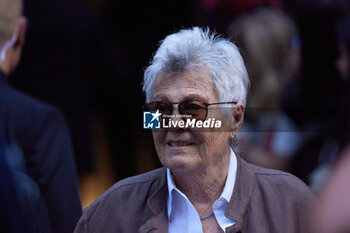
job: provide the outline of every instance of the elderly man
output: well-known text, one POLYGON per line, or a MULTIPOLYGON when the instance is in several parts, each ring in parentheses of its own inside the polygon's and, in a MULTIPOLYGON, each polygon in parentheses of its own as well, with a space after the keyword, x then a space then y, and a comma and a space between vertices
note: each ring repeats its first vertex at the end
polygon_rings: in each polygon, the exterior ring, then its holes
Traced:
POLYGON ((162 112, 163 127, 152 131, 156 150, 159 158, 164 167, 147 173, 118 182, 86 209, 76 228, 75 233, 122 232, 170 232, 174 233, 195 232, 219 232, 294 233, 307 232, 305 217, 305 212, 313 196, 306 185, 292 175, 278 171, 261 168, 247 163, 234 153, 232 142, 242 123, 249 81, 243 61, 235 45, 227 40, 216 37, 207 30, 196 28, 182 30, 166 37, 157 51, 150 65, 145 71, 143 88, 146 94, 147 109, 153 113, 156 118, 162 112), (174 124, 170 128, 168 123, 184 120, 206 121, 210 119, 220 120, 223 124, 221 128, 200 128, 202 124, 188 125, 174 124))
MULTIPOLYGON (((0 143, 4 144, 5 149, 3 153, 6 157, 1 160, 6 161, 11 169, 12 181, 16 189, 16 197, 18 206, 2 198, 1 202, 7 204, 11 211, 17 207, 21 210, 20 217, 24 218, 26 223, 21 232, 65 233, 72 232, 81 214, 81 208, 78 190, 78 182, 70 139, 67 127, 61 113, 54 107, 32 98, 14 89, 8 82, 8 77, 18 64, 20 59, 25 41, 26 29, 26 18, 22 16, 22 0, 0 0, 0 136, 0 143)), ((13 219, 12 213, 3 207, 0 212, 17 224, 16 228, 22 227, 20 219, 13 219)), ((0 191, 8 195, 12 190, 8 187, 0 191)), ((5 230, 1 227, 5 224, 0 224, 0 232, 15 232, 9 229, 5 230)))

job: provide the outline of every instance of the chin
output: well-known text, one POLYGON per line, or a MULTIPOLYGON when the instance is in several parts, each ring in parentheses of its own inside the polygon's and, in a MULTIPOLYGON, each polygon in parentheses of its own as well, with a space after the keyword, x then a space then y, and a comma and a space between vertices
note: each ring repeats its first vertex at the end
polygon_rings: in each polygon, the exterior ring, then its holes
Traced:
POLYGON ((172 158, 168 159, 167 160, 164 165, 164 166, 168 168, 172 171, 177 172, 189 172, 199 167, 199 164, 195 163, 195 161, 192 161, 194 160, 187 157, 181 156, 173 156, 172 158))

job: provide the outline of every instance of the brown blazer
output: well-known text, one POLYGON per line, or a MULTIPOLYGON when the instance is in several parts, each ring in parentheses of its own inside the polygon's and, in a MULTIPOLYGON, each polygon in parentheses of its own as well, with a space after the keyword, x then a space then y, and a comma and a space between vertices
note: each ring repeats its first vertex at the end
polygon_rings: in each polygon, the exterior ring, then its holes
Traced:
MULTIPOLYGON (((307 232, 306 215, 307 208, 313 199, 313 195, 307 186, 297 178, 290 174, 275 170, 261 168, 248 163, 238 156, 237 173, 234 191, 225 213, 227 217, 238 222, 225 230, 229 233, 303 233, 307 232)), ((86 208, 76 228, 75 233, 145 233, 153 232, 164 233, 168 232, 167 206, 167 192, 166 169, 162 168, 120 181, 114 185, 94 202, 86 208)))

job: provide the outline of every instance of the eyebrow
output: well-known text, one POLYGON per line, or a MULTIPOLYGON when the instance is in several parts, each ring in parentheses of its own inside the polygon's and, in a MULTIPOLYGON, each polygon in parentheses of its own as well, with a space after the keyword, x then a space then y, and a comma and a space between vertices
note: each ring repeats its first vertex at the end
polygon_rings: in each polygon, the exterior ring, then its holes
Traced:
MULTIPOLYGON (((180 101, 180 102, 188 100, 195 100, 202 101, 206 102, 207 100, 207 99, 200 95, 196 94, 191 94, 186 96, 180 101)), ((152 101, 169 101, 169 98, 166 96, 162 94, 157 94, 159 95, 155 95, 152 99, 152 101)))
POLYGON ((160 94, 153 96, 152 100, 150 101, 156 101, 163 100, 161 101, 168 100, 168 98, 164 95, 160 94))
POLYGON ((200 95, 194 94, 192 94, 187 96, 182 100, 195 100, 202 101, 207 100, 207 99, 200 95))

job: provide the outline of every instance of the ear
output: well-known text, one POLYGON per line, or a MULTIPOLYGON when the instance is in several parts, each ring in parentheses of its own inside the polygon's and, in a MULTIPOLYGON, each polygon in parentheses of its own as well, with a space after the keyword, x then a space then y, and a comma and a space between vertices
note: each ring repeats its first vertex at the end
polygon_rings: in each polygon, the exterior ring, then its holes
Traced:
POLYGON ((26 37, 27 21, 26 17, 22 16, 17 20, 17 25, 16 25, 18 28, 18 35, 17 40, 15 44, 15 47, 20 47, 21 49, 24 45, 26 40, 26 37))
POLYGON ((236 104, 232 112, 233 122, 231 131, 232 135, 233 138, 239 130, 243 122, 244 116, 244 106, 242 102, 240 102, 236 104))

